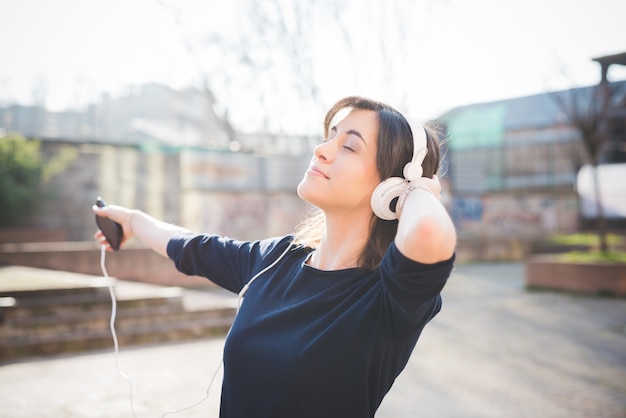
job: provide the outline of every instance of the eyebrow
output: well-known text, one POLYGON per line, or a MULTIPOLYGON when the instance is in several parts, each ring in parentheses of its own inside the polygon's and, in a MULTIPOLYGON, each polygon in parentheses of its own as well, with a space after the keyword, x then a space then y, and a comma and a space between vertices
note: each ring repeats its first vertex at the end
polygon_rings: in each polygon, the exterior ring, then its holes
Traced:
MULTIPOLYGON (((367 143, 360 133, 360 132, 351 129, 351 130, 346 131, 349 136, 350 134, 354 135, 358 137, 362 140, 366 147, 367 147, 367 143)), ((329 130, 331 131, 335 131, 336 133, 337 129, 336 126, 334 126, 329 130)))

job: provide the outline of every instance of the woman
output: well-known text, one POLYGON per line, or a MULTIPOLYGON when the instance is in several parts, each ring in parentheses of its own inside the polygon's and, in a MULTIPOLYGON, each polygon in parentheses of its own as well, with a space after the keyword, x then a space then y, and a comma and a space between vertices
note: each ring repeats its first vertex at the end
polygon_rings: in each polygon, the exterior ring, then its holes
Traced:
MULTIPOLYGON (((201 275, 234 292, 246 295, 225 345, 221 417, 372 417, 396 378, 405 366, 425 324, 437 314, 441 307, 440 293, 453 267, 456 233, 450 218, 439 199, 440 187, 435 175, 439 164, 439 150, 435 139, 420 127, 417 135, 428 143, 421 150, 405 118, 397 111, 382 103, 359 97, 348 97, 335 104, 326 115, 324 126, 325 141, 316 147, 310 166, 298 187, 299 196, 319 208, 319 213, 305 222, 295 235, 252 242, 242 242, 211 235, 195 235, 181 228, 160 222, 141 212, 114 206, 93 209, 99 215, 109 217, 122 225, 125 239, 136 236, 158 252, 172 259, 179 270, 187 274, 201 275), (400 194, 382 205, 395 219, 386 220, 376 216, 373 209, 381 180, 409 176, 410 183, 399 179, 400 194), (407 176, 405 166, 412 161, 418 160, 418 175, 407 176)), ((104 238, 99 231, 95 238, 106 245, 104 238)))

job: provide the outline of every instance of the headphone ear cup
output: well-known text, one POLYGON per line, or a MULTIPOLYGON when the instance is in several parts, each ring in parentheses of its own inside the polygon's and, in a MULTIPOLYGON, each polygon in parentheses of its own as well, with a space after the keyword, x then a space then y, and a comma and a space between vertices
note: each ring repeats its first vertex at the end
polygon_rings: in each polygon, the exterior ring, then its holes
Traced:
POLYGON ((370 203, 373 211, 376 216, 384 220, 391 220, 398 219, 395 210, 395 204, 404 191, 406 186, 406 182, 403 178, 397 177, 391 177, 380 183, 375 189, 371 197, 370 203))

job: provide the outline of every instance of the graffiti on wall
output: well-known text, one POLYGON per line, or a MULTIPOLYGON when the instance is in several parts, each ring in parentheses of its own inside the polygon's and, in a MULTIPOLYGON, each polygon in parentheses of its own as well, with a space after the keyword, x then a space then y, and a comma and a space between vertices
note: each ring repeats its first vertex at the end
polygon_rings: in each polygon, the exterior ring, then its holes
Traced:
POLYGON ((452 200, 451 215, 457 227, 461 229, 470 227, 481 222, 483 215, 483 203, 481 198, 455 198, 452 200))
POLYGON ((521 236, 546 233, 544 232, 576 230, 578 215, 576 201, 574 196, 553 197, 539 196, 520 196, 506 195, 504 196, 490 196, 453 199, 451 210, 452 216, 459 231, 463 233, 486 235, 508 235, 512 234, 521 236))

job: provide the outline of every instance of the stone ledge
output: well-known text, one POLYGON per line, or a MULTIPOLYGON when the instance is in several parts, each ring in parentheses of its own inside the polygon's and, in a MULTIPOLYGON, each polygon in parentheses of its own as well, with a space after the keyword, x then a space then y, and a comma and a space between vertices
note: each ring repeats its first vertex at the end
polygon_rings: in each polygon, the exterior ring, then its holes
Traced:
POLYGON ((554 256, 546 255, 537 255, 529 258, 525 264, 525 282, 528 287, 542 288, 560 290, 586 294, 607 294, 617 296, 626 296, 626 264, 600 263, 568 263, 557 261, 554 256))
MULTIPOLYGON (((100 260, 101 252, 99 247, 95 241, 86 242, 64 242, 0 244, 0 265, 7 265, 20 266, 77 273, 93 276, 101 276, 100 260)), ((130 246, 122 251, 107 253, 106 260, 106 267, 109 275, 117 279, 141 282, 164 286, 197 287, 215 286, 208 280, 197 276, 187 276, 177 271, 172 261, 147 248, 141 248, 130 246)))
POLYGON ((2 228, 0 231, 0 243, 12 243, 35 242, 50 242, 65 241, 67 238, 67 231, 59 229, 27 228, 2 228))

